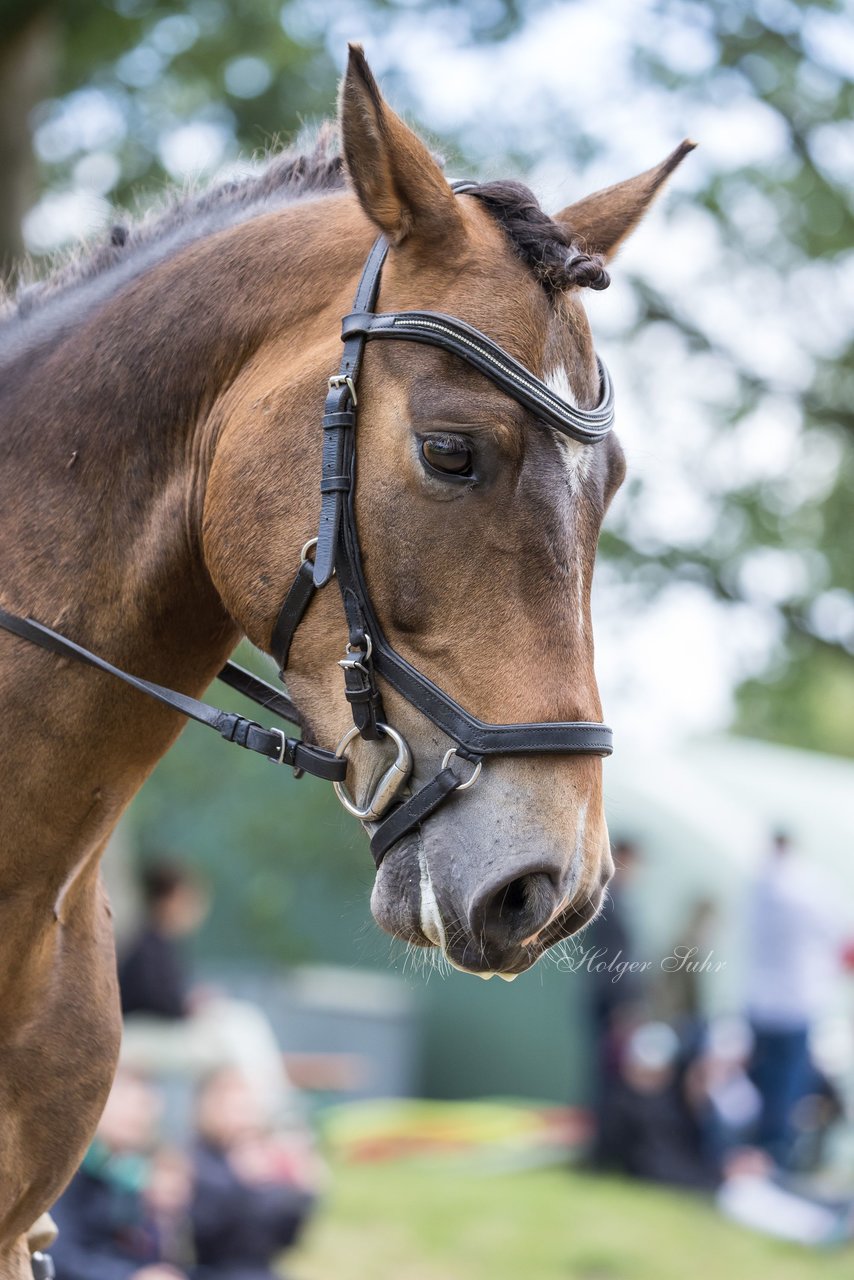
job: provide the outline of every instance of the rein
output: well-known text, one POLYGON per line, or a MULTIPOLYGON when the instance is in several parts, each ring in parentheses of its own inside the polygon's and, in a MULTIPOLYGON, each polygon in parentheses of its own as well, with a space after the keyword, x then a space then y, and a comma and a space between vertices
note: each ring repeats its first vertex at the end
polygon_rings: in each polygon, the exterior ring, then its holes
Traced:
MULTIPOLYGON (((130 674, 38 622, 0 610, 0 627, 63 657, 75 658, 110 674, 186 716, 217 730, 223 738, 280 764, 331 781, 345 809, 365 823, 375 824, 370 848, 378 868, 388 851, 454 795, 474 786, 486 758, 494 755, 551 753, 608 756, 612 751, 612 731, 602 723, 581 721, 492 724, 477 719, 393 649, 382 630, 367 590, 355 520, 357 385, 368 340, 409 340, 439 347, 466 361, 533 414, 538 423, 587 445, 603 439, 614 425, 614 396, 609 374, 600 360, 600 402, 593 410, 582 410, 560 399, 547 385, 484 334, 456 318, 431 311, 375 313, 375 306, 389 243, 380 236, 367 257, 351 312, 342 321, 343 353, 338 373, 329 378, 322 420, 321 508, 318 535, 303 546, 300 565, 274 626, 270 646, 283 682, 291 643, 317 591, 337 577, 347 622, 348 639, 341 665, 354 723, 332 752, 130 674), (400 799, 413 769, 412 755, 403 737, 386 722, 378 675, 457 744, 447 752, 434 778, 407 799, 400 799), (346 789, 347 749, 357 736, 370 741, 390 740, 397 752, 364 807, 357 806, 346 789), (471 767, 467 776, 452 765, 459 759, 471 767)), ((233 662, 227 662, 217 678, 285 721, 300 724, 300 713, 289 697, 233 662)), ((454 190, 464 193, 470 184, 456 183, 454 190)))

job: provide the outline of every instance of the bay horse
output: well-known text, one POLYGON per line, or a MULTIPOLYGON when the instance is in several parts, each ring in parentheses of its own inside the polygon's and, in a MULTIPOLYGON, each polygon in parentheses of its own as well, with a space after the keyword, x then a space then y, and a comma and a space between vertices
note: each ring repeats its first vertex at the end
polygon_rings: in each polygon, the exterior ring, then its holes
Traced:
MULTIPOLYGON (((323 129, 312 152, 275 157, 262 173, 182 200, 136 228, 115 227, 106 241, 8 304, 0 326, 1 606, 40 621, 136 675, 198 697, 243 635, 267 653, 280 605, 318 516, 321 390, 340 353, 339 327, 378 231, 390 245, 379 294, 383 310, 430 307, 474 326, 548 384, 561 403, 589 409, 598 403, 600 374, 580 291, 608 284, 606 264, 692 144, 684 143, 661 165, 547 217, 528 190, 515 182, 472 184, 454 193, 434 156, 383 100, 360 48, 353 45, 341 92, 338 133, 323 129)), ((614 435, 584 445, 534 423, 529 410, 451 353, 424 344, 378 342, 370 347, 359 388, 359 460, 355 510, 372 602, 395 649, 477 716, 494 723, 602 720, 594 672, 589 596, 599 525, 625 470, 614 435)), ((99 880, 99 856, 121 812, 184 725, 183 716, 102 673, 0 630, 3 796, 0 837, 0 1280, 29 1275, 27 1232, 63 1189, 89 1143, 112 1079, 120 1033, 110 909, 99 880)), ((371 908, 381 927, 418 945, 438 945, 459 968, 514 976, 594 915, 612 870, 597 755, 507 755, 490 759, 466 800, 443 808, 390 849, 377 874, 371 908)), ((331 750, 352 713, 339 684, 343 609, 335 593, 319 592, 291 646, 288 682, 306 733, 331 750)), ((394 688, 383 689, 387 717, 412 746, 415 791, 453 742, 394 688)), ((370 741, 357 742, 350 760, 352 794, 368 793, 387 762, 370 741)))

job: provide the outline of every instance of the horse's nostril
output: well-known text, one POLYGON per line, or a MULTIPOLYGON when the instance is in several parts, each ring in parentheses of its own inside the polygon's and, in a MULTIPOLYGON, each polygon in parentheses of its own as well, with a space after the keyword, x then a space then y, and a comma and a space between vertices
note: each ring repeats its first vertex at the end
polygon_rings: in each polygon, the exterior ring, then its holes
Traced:
POLYGON ((528 903, 530 882, 534 877, 522 876, 510 882, 504 891, 499 906, 499 913, 510 915, 517 914, 527 909, 528 903))
POLYGON ((470 926, 473 937, 486 949, 503 948, 516 945, 543 927, 550 918, 558 903, 557 878, 545 872, 539 871, 515 877, 485 892, 473 904, 470 914, 470 926))

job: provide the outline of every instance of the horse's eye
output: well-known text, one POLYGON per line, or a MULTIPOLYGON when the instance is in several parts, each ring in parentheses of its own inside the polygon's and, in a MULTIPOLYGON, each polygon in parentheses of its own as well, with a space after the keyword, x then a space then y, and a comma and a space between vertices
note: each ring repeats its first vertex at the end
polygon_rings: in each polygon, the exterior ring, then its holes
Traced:
POLYGON ((431 468, 452 476, 465 477, 472 475, 472 451, 460 438, 440 436, 434 436, 424 440, 421 445, 422 457, 431 468))

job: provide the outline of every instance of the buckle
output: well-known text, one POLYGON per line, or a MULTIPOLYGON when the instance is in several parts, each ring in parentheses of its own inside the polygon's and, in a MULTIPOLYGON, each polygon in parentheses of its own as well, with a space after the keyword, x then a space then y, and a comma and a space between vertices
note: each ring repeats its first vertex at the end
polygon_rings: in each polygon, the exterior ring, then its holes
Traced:
POLYGON ((369 662, 373 651, 372 641, 370 636, 366 631, 365 636, 366 645, 364 650, 357 648, 348 642, 345 647, 345 658, 338 661, 338 665, 345 671, 359 671, 366 676, 370 674, 365 664, 369 662))
POLYGON ((279 735, 280 741, 280 746, 277 758, 267 757, 268 761, 279 765, 283 764, 287 741, 285 733, 283 730, 277 727, 270 727, 269 732, 279 735))
MULTIPOLYGON (((274 733, 279 735, 281 744, 276 758, 271 757, 267 757, 269 762, 279 765, 283 764, 288 739, 284 731, 277 727, 270 727, 269 732, 274 733)), ((304 776, 305 770, 295 763, 292 766, 294 778, 299 779, 304 776)))
MULTIPOLYGON (((301 565, 307 563, 313 566, 314 560, 308 553, 316 551, 318 542, 318 537, 316 536, 306 541, 303 545, 300 554, 301 565)), ((337 571, 333 566, 332 573, 332 577, 336 576, 337 571)))
POLYGON ((346 385, 348 389, 353 406, 357 406, 358 403, 355 384, 353 378, 348 375, 337 374, 329 377, 328 384, 330 390, 346 385))

